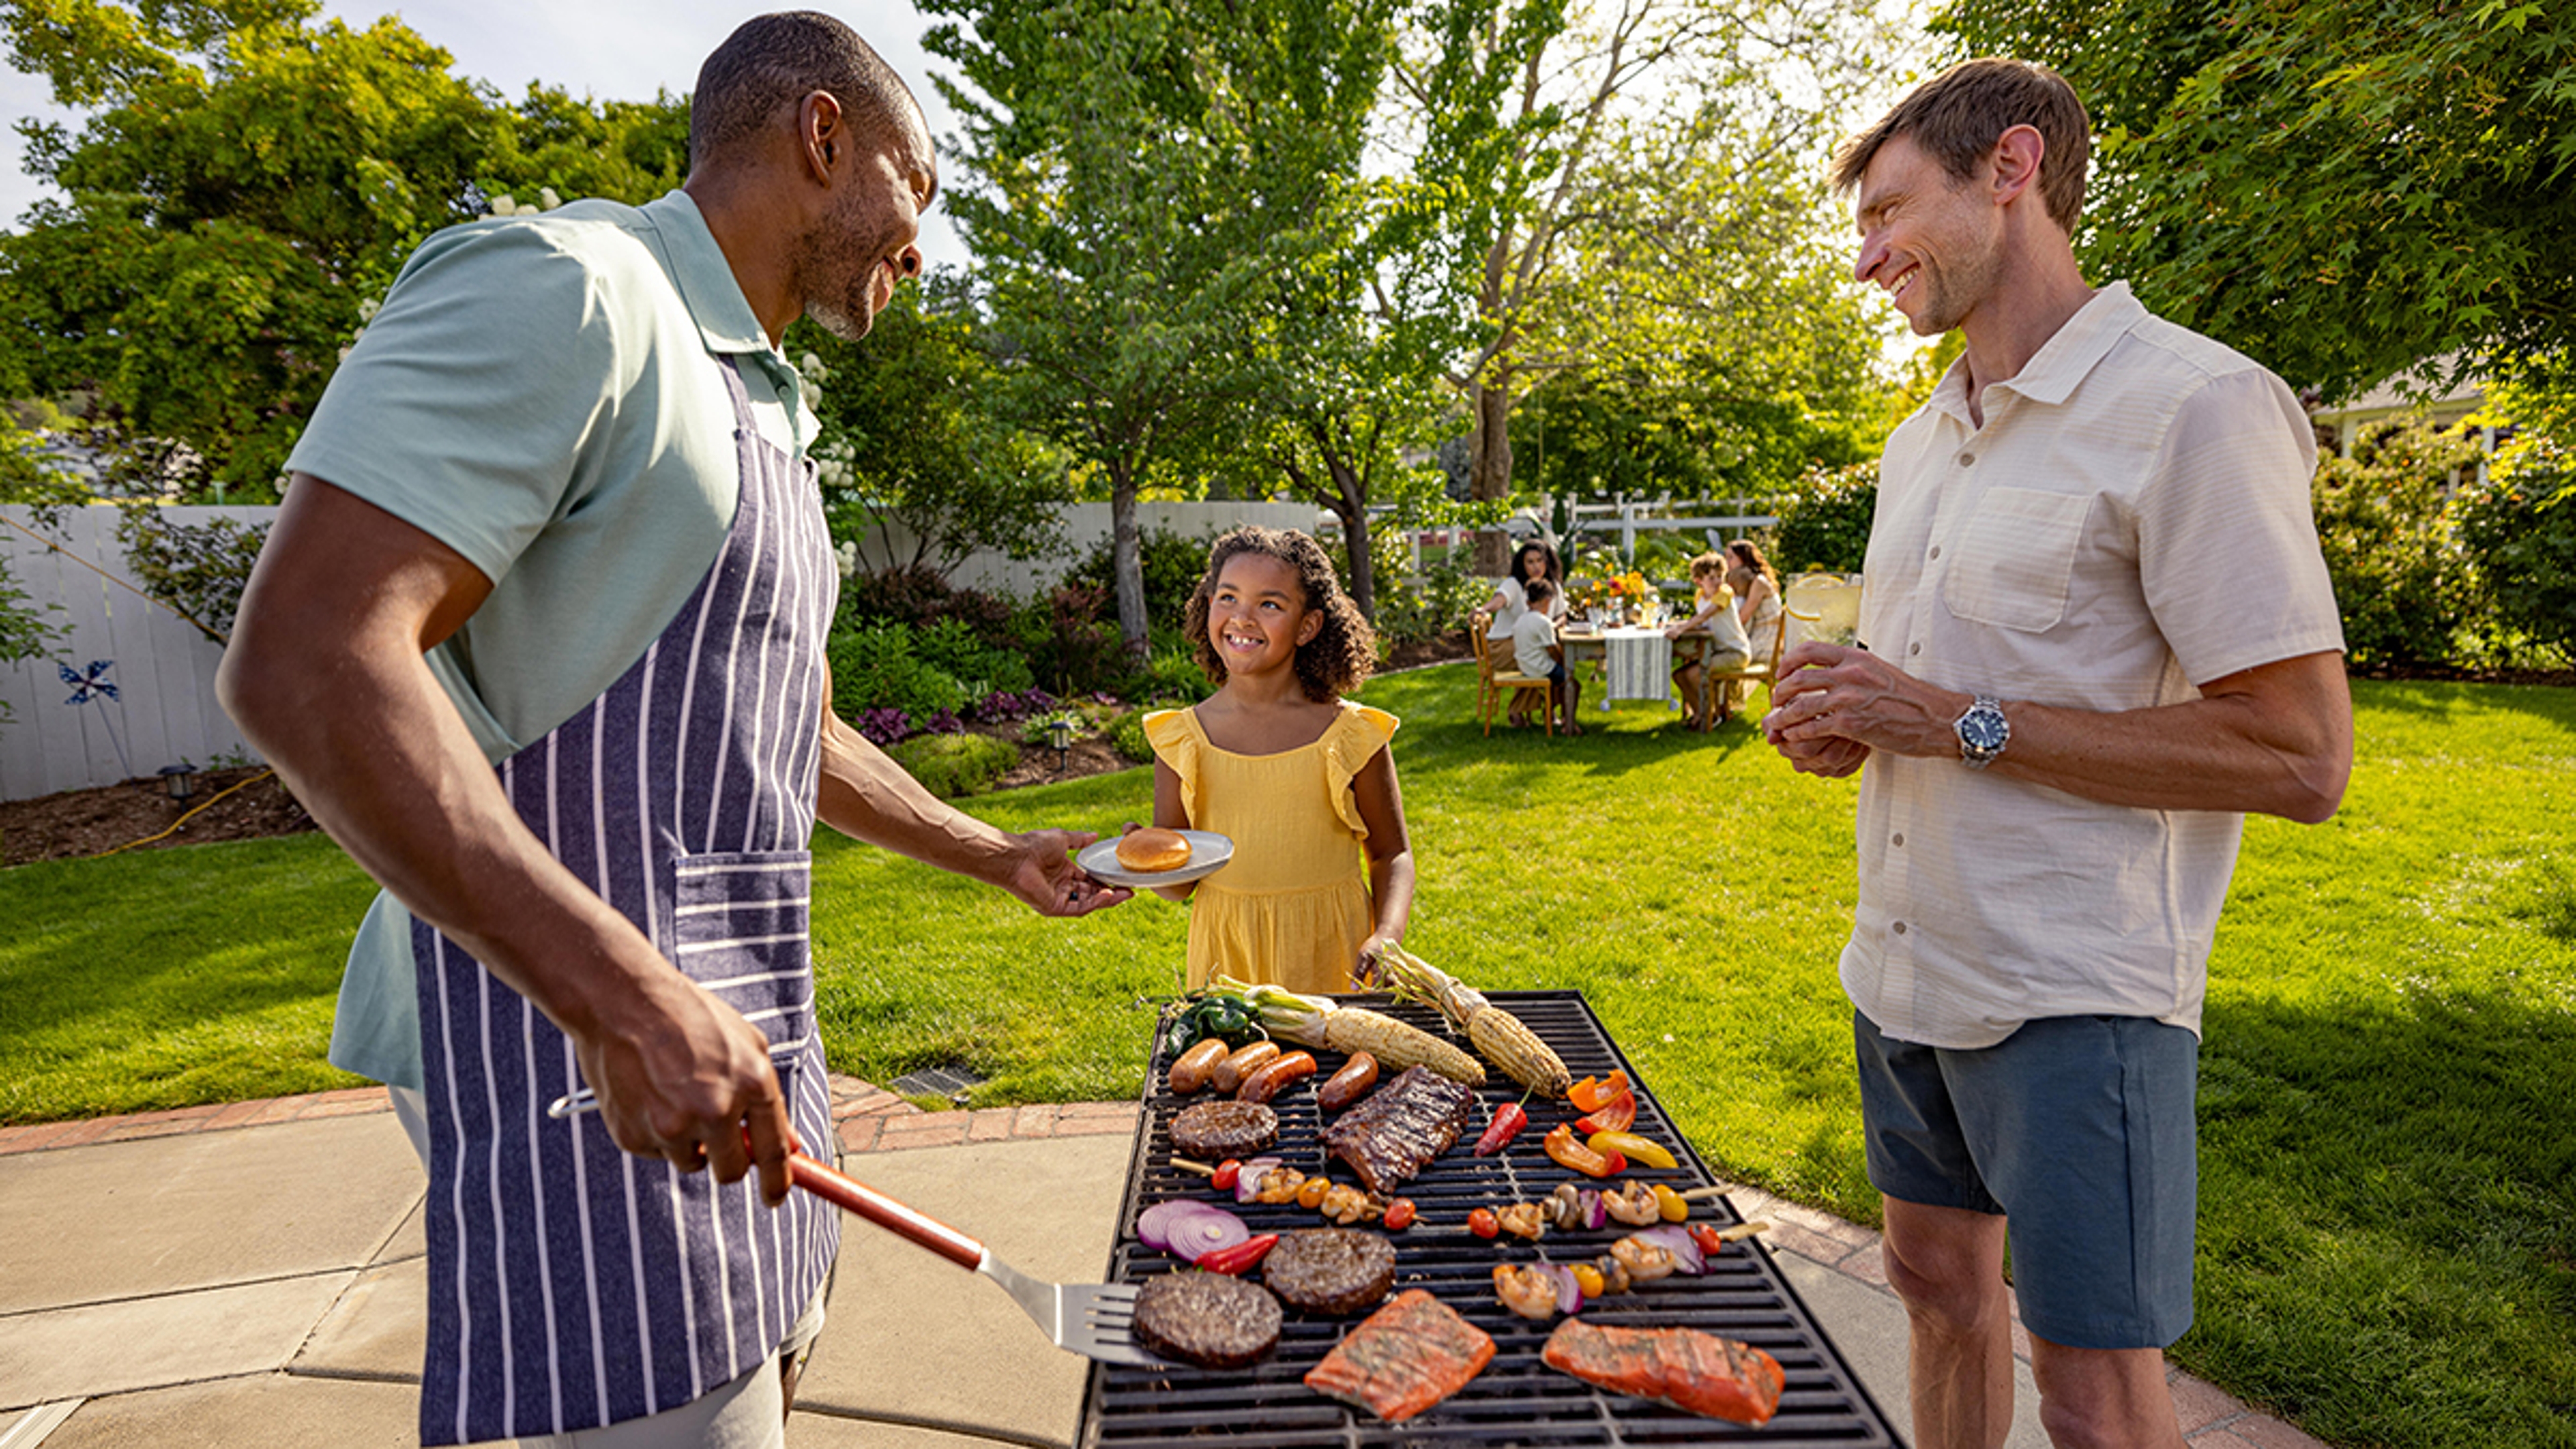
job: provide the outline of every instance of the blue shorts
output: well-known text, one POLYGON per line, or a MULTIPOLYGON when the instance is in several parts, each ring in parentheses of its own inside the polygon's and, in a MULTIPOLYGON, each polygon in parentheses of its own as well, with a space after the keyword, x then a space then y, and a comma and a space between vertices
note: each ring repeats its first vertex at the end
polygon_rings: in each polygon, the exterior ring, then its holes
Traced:
POLYGON ((1942 1049, 1890 1039, 1856 1010, 1854 1026, 1870 1180, 1888 1198, 2007 1217, 2012 1280, 2026 1328, 2052 1343, 2088 1349, 2164 1348, 2191 1324, 2196 1172, 2195 1098, 2198 1039, 2188 1030, 2142 1018, 2081 1016, 2028 1021, 2001 1044, 1978 1050, 1942 1049))

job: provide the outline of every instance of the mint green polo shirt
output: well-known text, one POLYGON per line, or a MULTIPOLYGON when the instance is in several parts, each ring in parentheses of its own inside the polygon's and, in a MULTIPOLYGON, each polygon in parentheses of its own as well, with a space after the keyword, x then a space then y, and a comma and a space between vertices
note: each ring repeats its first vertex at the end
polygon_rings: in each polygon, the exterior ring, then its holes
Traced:
MULTIPOLYGON (((494 584, 486 603, 427 661, 488 758, 496 763, 559 726, 613 684, 677 614, 712 564, 733 522, 738 486, 735 422, 719 359, 736 358, 761 434, 799 453, 814 433, 795 371, 770 343, 692 198, 676 190, 643 207, 584 200, 539 216, 471 222, 436 233, 414 253, 328 387, 288 464, 396 515, 456 550, 494 584)), ((347 1070, 417 1090, 422 1079, 409 912, 381 893, 359 927, 341 990, 329 1060, 347 1070)))

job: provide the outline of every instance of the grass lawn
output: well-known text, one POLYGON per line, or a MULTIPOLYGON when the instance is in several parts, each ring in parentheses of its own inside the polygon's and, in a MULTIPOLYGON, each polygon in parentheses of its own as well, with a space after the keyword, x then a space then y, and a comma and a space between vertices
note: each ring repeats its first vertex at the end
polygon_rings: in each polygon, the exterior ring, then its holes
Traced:
MULTIPOLYGON (((2576 1446, 2576 830, 2576 691, 2356 680, 2361 756, 2342 814, 2320 828, 2253 819, 2215 948, 2203 1059, 2199 1317, 2175 1356, 2197 1372, 2339 1444, 2576 1446)), ((1722 1170, 1865 1222, 1878 1214, 1862 1168, 1845 1004, 1833 968, 1852 908, 1851 785, 1797 778, 1738 723, 1710 738, 1681 735, 1670 714, 1628 706, 1580 741, 1476 732, 1469 672, 1459 665, 1375 682, 1365 696, 1409 720, 1396 745, 1423 880, 1410 946, 1481 987, 1579 987, 1704 1156, 1722 1170)), ((308 838, 23 867, 0 880, 0 1121, 125 1111, 347 1083, 320 1063, 339 956, 368 891, 328 842, 308 838)), ((964 1062, 989 1077, 975 1103, 1134 1097, 1155 1001, 1176 988, 1185 914, 1152 898, 1081 922, 1043 922, 993 893, 868 849, 826 840, 818 849, 815 937, 824 1024, 835 1066, 880 1083, 930 1063, 964 1062)), ((1014 829, 1055 823, 1104 830, 1149 810, 1149 774, 1135 771, 984 798, 976 812, 1014 829)))

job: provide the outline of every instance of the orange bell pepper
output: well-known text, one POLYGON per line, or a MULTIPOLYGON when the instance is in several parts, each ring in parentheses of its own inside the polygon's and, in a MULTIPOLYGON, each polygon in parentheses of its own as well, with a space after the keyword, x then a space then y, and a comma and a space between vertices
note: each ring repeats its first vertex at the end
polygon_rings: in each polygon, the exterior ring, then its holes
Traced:
POLYGON ((1568 1097, 1574 1106, 1587 1113, 1599 1110, 1616 1097, 1629 1091, 1629 1082, 1623 1071, 1614 1071, 1606 1078, 1586 1077, 1569 1090, 1568 1097))
POLYGON ((1571 1124, 1560 1124, 1546 1135, 1543 1145, 1548 1156, 1558 1164, 1595 1178, 1608 1177, 1625 1169, 1624 1157, 1615 1152, 1605 1153, 1597 1151, 1576 1138, 1571 1124))

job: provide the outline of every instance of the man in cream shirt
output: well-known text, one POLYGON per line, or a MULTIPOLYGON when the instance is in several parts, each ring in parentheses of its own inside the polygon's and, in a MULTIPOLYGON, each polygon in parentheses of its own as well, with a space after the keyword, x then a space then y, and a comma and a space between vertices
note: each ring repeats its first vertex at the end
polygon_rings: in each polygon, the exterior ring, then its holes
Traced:
POLYGON ((2302 409, 2279 379, 2229 348, 2149 315, 2124 286, 2090 287, 2071 253, 2089 143, 2082 104, 2054 72, 2012 60, 1973 60, 1925 83, 1837 157, 1837 186, 1857 192, 1858 278, 1880 285, 1921 336, 1962 329, 1967 349, 1932 398, 1888 440, 1857 648, 1802 642, 1787 653, 1766 735, 1801 771, 1839 777, 1860 769, 1858 909, 1840 973, 1852 1000, 1871 1179, 1886 1196, 1886 1272, 1909 1309, 1915 1442, 1927 1449, 2001 1444, 2012 1418, 2011 1292, 2031 1333, 2042 1424, 2057 1444, 2182 1446, 2162 1353, 2189 1326, 2195 1180, 2194 1082, 2208 956, 2247 810, 2318 822, 2337 809, 2350 767, 2351 721, 2339 619, 2308 511, 2315 448, 2302 409))

